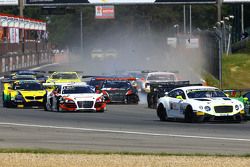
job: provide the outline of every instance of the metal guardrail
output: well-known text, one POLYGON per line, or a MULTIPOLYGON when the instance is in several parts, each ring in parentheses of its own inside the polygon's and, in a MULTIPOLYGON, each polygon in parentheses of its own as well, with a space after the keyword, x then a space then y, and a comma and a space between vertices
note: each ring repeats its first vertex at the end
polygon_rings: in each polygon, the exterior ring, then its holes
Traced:
POLYGON ((235 52, 241 49, 243 49, 247 47, 247 44, 250 40, 250 38, 248 37, 244 39, 243 39, 236 43, 232 44, 232 52, 235 52))

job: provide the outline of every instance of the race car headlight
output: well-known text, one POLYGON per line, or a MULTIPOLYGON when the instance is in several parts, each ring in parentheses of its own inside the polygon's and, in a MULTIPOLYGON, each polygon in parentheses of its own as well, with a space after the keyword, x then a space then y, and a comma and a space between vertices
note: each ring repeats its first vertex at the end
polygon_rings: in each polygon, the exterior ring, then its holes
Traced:
POLYGON ((211 111, 211 108, 208 106, 206 106, 204 107, 205 111, 211 111))
POLYGON ((239 103, 239 108, 243 108, 244 107, 240 104, 239 103))
POLYGON ((96 100, 97 103, 100 102, 98 103, 103 102, 103 98, 102 97, 98 97, 96 100))
POLYGON ((66 103, 76 103, 71 99, 64 99, 63 97, 62 102, 63 104, 63 102, 66 103))
POLYGON ((66 103, 76 103, 72 100, 65 100, 66 103))
POLYGON ((19 91, 18 93, 15 97, 16 100, 23 100, 23 97, 21 93, 19 91))
POLYGON ((239 105, 235 105, 235 108, 238 112, 239 108, 239 105))
POLYGON ((128 90, 126 94, 126 95, 130 95, 134 93, 133 92, 132 90, 128 90))

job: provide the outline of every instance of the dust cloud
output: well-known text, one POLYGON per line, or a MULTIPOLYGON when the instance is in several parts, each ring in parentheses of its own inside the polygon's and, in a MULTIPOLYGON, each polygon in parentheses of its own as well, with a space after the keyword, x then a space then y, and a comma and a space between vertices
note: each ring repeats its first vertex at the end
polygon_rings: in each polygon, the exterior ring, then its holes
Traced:
POLYGON ((93 38, 89 37, 85 37, 83 49, 83 53, 71 52, 68 64, 65 64, 65 68, 72 70, 84 71, 85 76, 86 75, 119 74, 129 70, 136 71, 134 70, 145 71, 165 71, 176 72, 180 80, 189 80, 193 83, 200 83, 201 74, 205 67, 206 59, 201 50, 197 48, 195 49, 185 48, 185 40, 189 38, 188 36, 184 37, 173 32, 166 33, 166 31, 158 32, 149 27, 128 27, 125 25, 114 25, 102 32, 98 32, 97 37, 93 38), (167 45, 167 37, 176 37, 177 34, 180 44, 175 48, 167 45))

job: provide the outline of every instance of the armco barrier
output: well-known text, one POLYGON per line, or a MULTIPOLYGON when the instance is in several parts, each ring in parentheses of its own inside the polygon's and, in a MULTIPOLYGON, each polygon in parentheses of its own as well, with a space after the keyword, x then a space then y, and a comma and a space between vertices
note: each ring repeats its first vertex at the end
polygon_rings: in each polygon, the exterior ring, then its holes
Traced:
POLYGON ((18 53, 14 53, 6 54, 0 57, 0 73, 5 73, 14 70, 32 68, 30 67, 35 67, 46 64, 54 63, 55 59, 54 56, 55 55, 50 52, 40 52, 36 53, 26 53, 22 54, 18 53))

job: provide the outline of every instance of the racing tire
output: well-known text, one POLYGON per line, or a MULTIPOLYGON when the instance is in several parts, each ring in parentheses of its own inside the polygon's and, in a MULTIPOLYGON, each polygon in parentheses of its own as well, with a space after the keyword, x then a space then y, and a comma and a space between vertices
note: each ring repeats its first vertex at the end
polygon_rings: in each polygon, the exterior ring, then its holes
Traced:
POLYGON ((192 107, 190 106, 188 106, 185 111, 185 122, 192 123, 200 123, 204 121, 204 116, 196 116, 194 112, 193 111, 192 107))
POLYGON ((151 94, 147 94, 147 98, 148 108, 153 108, 152 105, 153 105, 153 101, 152 96, 149 95, 151 94))
POLYGON ((158 97, 156 96, 154 96, 152 100, 153 104, 152 103, 152 108, 155 109, 157 108, 158 97))
POLYGON ((166 110, 162 104, 159 104, 158 108, 157 109, 157 116, 159 117, 160 121, 166 121, 168 118, 166 110))
POLYGON ((10 102, 5 100, 4 99, 4 93, 2 96, 3 103, 3 107, 10 108, 11 106, 10 102))
POLYGON ((48 111, 47 104, 47 91, 43 98, 43 103, 44 111, 48 111))
POLYGON ((3 107, 8 107, 8 105, 6 101, 4 99, 4 94, 2 94, 3 107))

